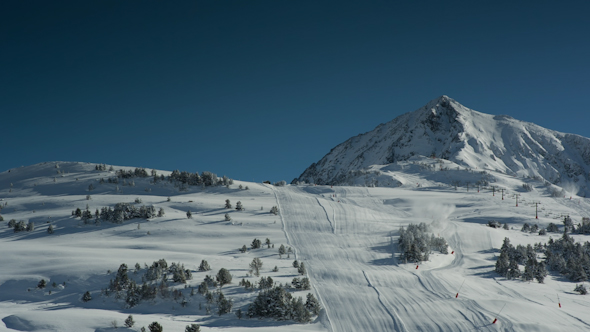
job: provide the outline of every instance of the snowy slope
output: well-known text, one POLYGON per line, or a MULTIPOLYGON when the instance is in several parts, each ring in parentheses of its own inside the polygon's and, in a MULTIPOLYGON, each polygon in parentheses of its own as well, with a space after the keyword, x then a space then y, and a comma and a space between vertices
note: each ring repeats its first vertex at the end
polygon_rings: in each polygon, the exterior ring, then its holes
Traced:
POLYGON ((590 139, 572 134, 566 134, 543 128, 532 123, 520 121, 504 115, 495 116, 478 112, 465 107, 447 96, 441 96, 418 110, 402 115, 390 122, 378 126, 372 131, 356 136, 337 146, 319 161, 305 170, 297 180, 320 184, 350 184, 356 176, 353 172, 364 170, 374 165, 385 165, 407 160, 414 156, 436 157, 448 160, 460 166, 481 170, 491 170, 521 177, 535 177, 543 179, 581 194, 590 194, 590 139))
MULTIPOLYGON (((479 172, 456 168, 457 164, 443 160, 444 172, 436 159, 415 159, 377 168, 384 178, 397 179, 398 187, 382 187, 293 185, 281 187, 239 181, 229 187, 194 188, 182 192, 169 183, 150 184, 149 179, 135 179, 135 187, 119 185, 121 192, 115 192, 115 184, 99 184, 98 179, 113 176, 111 172, 94 171, 94 164, 59 163, 59 176, 53 162, 0 172, 0 203, 9 203, 0 212, 5 220, 0 227, 0 331, 109 331, 115 319, 120 327, 128 315, 132 313, 138 324, 129 330, 136 331, 154 321, 160 322, 166 331, 182 331, 190 323, 200 323, 202 331, 582 331, 590 329, 590 298, 573 292, 575 284, 556 274, 550 274, 543 284, 504 279, 492 270, 504 237, 509 237, 513 244, 530 244, 561 236, 555 232, 543 236, 519 231, 525 221, 545 227, 551 222, 559 224, 562 215, 569 214, 576 223, 590 215, 590 200, 576 196, 552 197, 550 188, 538 180, 517 178, 495 171, 488 172, 496 191, 473 185, 481 176, 479 172), (248 276, 248 264, 256 256, 263 260, 262 276, 271 276, 276 282, 288 283, 298 274, 291 264, 294 258, 305 262, 312 289, 324 308, 311 324, 296 324, 292 322, 236 318, 235 309, 245 310, 257 292, 246 291, 237 284, 243 277, 254 282, 259 278, 248 276), (193 279, 174 288, 186 294, 188 305, 184 308, 172 299, 160 299, 128 309, 123 302, 100 294, 120 264, 150 263, 161 258, 182 263, 193 272, 193 279), (397 238, 400 226, 422 222, 431 224, 433 231, 447 240, 453 253, 431 255, 430 260, 418 266, 398 260, 397 238), (111 206, 119 202, 132 202, 136 199, 166 210, 166 217, 131 221, 120 224, 86 225, 70 214, 75 208, 111 206), (199 284, 207 273, 196 271, 201 259, 206 259, 214 269, 207 274, 215 274, 220 267, 228 268, 233 276, 232 283, 223 287, 223 292, 234 301, 234 313, 218 316, 205 310, 206 303, 202 295, 188 296, 189 289, 199 284), (263 248, 241 253, 238 249, 244 244, 248 246, 255 237, 263 240, 268 237, 277 247, 282 243, 295 249, 290 258, 279 258, 276 248, 263 248), (36 222, 35 231, 15 233, 5 225, 11 218, 36 222), (225 199, 245 204, 245 211, 223 209, 225 199), (511 225, 511 230, 489 228, 485 225, 492 219, 511 225), (59 285, 41 290, 35 288, 41 277, 59 285), (93 300, 85 303, 79 299, 86 290, 92 292, 93 300), (463 185, 456 188, 444 184, 461 179, 463 185), (47 221, 56 227, 55 234, 47 234, 47 221), (277 217, 268 212, 276 204, 281 213, 277 217), (539 220, 535 219, 535 202, 539 202, 539 220), (232 222, 223 221, 225 212, 231 214, 232 222), (522 183, 530 184, 532 191, 523 191, 522 183), (193 219, 186 219, 186 210, 192 210, 193 219), (97 187, 92 192, 86 190, 91 182, 97 187), (239 190, 237 185, 248 186, 248 190, 239 190)), ((577 242, 589 240, 588 236, 573 235, 577 242)), ((308 292, 296 292, 297 297, 308 292)))

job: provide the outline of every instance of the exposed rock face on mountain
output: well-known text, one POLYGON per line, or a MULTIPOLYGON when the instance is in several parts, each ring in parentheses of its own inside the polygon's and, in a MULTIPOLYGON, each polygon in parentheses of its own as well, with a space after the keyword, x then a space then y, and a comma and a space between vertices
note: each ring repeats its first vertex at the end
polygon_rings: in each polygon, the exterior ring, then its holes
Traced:
POLYGON ((385 124, 381 124, 371 131, 351 138, 332 149, 327 155, 304 171, 299 178, 294 180, 320 184, 340 184, 353 172, 365 169, 373 165, 385 165, 407 160, 413 156, 435 157, 449 160, 463 166, 475 169, 497 171, 520 177, 531 177, 542 178, 556 185, 575 187, 582 192, 587 191, 590 181, 590 139, 578 135, 562 133, 548 129, 504 115, 495 116, 478 112, 465 107, 447 96, 441 96, 416 111, 404 114, 385 124))

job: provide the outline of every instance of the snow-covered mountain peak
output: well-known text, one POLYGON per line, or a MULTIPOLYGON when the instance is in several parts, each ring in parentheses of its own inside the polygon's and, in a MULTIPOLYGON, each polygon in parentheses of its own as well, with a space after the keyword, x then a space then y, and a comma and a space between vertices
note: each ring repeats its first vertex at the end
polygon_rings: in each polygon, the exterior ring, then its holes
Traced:
POLYGON ((443 95, 431 101, 417 110, 402 115, 387 123, 380 125, 371 131, 354 137, 337 146, 318 162, 311 165, 297 180, 322 184, 340 184, 351 183, 350 178, 352 173, 368 169, 375 165, 386 165, 407 160, 415 156, 420 156, 446 159, 466 168, 499 172, 521 177, 532 177, 545 180, 555 184, 574 187, 583 192, 588 191, 590 174, 590 139, 571 134, 566 134, 543 128, 534 124, 518 120, 506 115, 491 115, 475 111, 464 106, 450 97, 443 95))

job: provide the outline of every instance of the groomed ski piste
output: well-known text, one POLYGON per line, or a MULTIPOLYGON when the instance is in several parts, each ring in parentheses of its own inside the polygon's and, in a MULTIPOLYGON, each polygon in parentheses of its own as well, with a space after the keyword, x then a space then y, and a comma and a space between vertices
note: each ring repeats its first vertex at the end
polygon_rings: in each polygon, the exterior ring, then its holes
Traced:
MULTIPOLYGON (((417 164, 438 163, 428 158, 380 168, 380 183, 395 183, 396 187, 289 185, 283 186, 237 181, 229 187, 189 187, 187 191, 180 191, 168 182, 149 183, 150 178, 134 179, 135 187, 107 183, 98 185, 99 178, 114 177, 114 172, 94 170, 95 164, 58 162, 60 174, 56 173, 55 162, 23 167, 0 173, 0 203, 8 203, 0 212, 4 219, 0 224, 0 331, 138 331, 156 320, 168 331, 184 331, 185 326, 196 323, 206 331, 590 331, 590 297, 573 292, 576 284, 551 271, 543 284, 506 279, 493 271, 504 238, 509 237, 512 244, 531 244, 559 238, 561 233, 534 234, 519 231, 525 222, 545 227, 551 222, 561 226, 562 216, 569 215, 576 224, 590 215, 590 202, 569 192, 563 197, 552 197, 551 190, 539 181, 488 171, 490 182, 488 186, 453 186, 452 181, 464 179, 463 183, 477 179, 480 171, 460 169, 446 161, 447 170, 426 170, 417 164), (171 299, 158 298, 127 309, 124 301, 100 295, 121 264, 126 263, 131 268, 137 261, 142 267, 163 258, 169 263, 179 262, 192 271, 193 278, 185 284, 170 284, 185 293, 202 282, 205 274, 215 275, 221 267, 228 269, 233 277, 232 283, 223 287, 224 295, 234 301, 232 313, 221 315, 205 312, 205 300, 202 295, 186 296, 188 304, 183 306, 171 299), (294 259, 304 262, 311 285, 311 290, 292 292, 297 297, 313 292, 322 305, 321 313, 309 324, 254 318, 236 318, 235 311, 240 308, 245 312, 256 294, 237 285, 242 278, 257 282, 259 277, 249 275, 248 265, 255 256, 263 260, 261 276, 271 276, 275 282, 286 283, 299 276, 292 265, 294 259), (446 238, 450 254, 432 253, 429 261, 418 263, 400 261, 397 241, 400 227, 422 222, 429 224, 434 234, 446 238), (165 209, 165 216, 148 220, 136 219, 120 224, 87 225, 71 215, 72 209, 89 207, 90 211, 121 202, 133 203, 139 197, 143 204, 165 209), (15 233, 5 225, 11 219, 35 222, 35 231, 15 233), (243 244, 249 247, 254 238, 271 240, 275 247, 239 251, 243 244), (224 209, 225 199, 242 202, 245 211, 224 209), (281 243, 294 249, 289 258, 279 256, 277 251, 281 243), (487 227, 490 220, 509 224, 510 230, 487 227), (204 258, 212 266, 212 271, 198 272, 198 266, 204 258), (136 322, 134 327, 124 329, 123 322, 131 313, 136 322), (47 279, 48 286, 42 290, 36 287, 40 279, 47 279), (85 303, 80 299, 87 290, 93 299, 85 303), (531 184, 533 191, 523 191, 522 183, 531 184), (279 215, 268 213, 272 206, 278 206, 279 215), (55 233, 47 234, 48 223, 54 225, 55 233), (191 220, 185 216, 189 209, 193 215, 191 220), (223 220, 226 213, 231 215, 231 221, 223 220), (537 220, 534 203, 539 203, 537 220), (91 182, 96 189, 87 191, 91 182)), ((572 235, 576 242, 589 241, 589 236, 572 235)))

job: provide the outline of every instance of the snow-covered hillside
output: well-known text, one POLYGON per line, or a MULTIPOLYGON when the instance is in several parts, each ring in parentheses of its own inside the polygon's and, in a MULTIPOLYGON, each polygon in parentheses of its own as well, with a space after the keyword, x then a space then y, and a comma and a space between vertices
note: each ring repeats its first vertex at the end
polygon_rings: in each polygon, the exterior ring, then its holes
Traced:
POLYGON ((581 195, 590 194, 590 139, 572 134, 566 134, 543 128, 535 124, 517 120, 505 115, 496 116, 482 113, 467 108, 447 96, 441 96, 418 110, 402 115, 388 123, 380 125, 370 132, 356 136, 335 147, 319 161, 313 164, 296 180, 320 184, 353 184, 359 172, 364 173, 373 165, 388 165, 396 162, 409 160, 412 156, 438 157, 453 162, 460 166, 480 170, 492 170, 520 177, 533 177, 545 180, 581 195))
MULTIPOLYGON (((490 170, 484 174, 449 161, 416 156, 404 162, 372 168, 378 181, 398 181, 389 187, 299 185, 275 186, 237 181, 229 186, 175 186, 168 181, 153 182, 153 177, 119 180, 119 184, 99 181, 115 177, 115 171, 97 171, 94 164, 52 162, 0 172, 0 198, 2 203, 0 233, 0 331, 110 331, 116 320, 120 330, 138 331, 156 320, 168 331, 183 331, 188 324, 201 324, 201 331, 567 331, 590 330, 590 297, 572 292, 576 284, 552 271, 542 283, 508 280, 493 271, 503 239, 508 236, 513 244, 531 244, 561 237, 560 233, 539 234, 519 231, 525 222, 545 229, 551 222, 560 225, 564 215, 569 215, 576 224, 590 215, 590 200, 572 194, 554 198, 551 187, 536 179, 525 179, 490 170), (294 259, 304 262, 312 288, 306 291, 290 290, 295 297, 313 293, 323 308, 310 324, 236 316, 238 308, 245 312, 260 290, 246 290, 238 283, 243 279, 255 283, 261 279, 249 273, 249 265, 256 256, 262 260, 261 277, 271 277, 275 283, 290 284, 294 277, 303 277, 292 264, 294 259), (168 281, 170 297, 160 296, 130 308, 125 299, 103 294, 122 263, 129 265, 129 278, 140 280, 148 265, 160 259, 181 264, 193 274, 186 284, 168 281), (434 234, 448 240, 449 254, 435 253, 418 265, 400 260, 397 243, 400 227, 422 222, 429 224, 434 234), (110 207, 122 202, 165 209, 165 216, 114 223, 85 223, 71 214, 74 209, 110 207), (220 289, 234 304, 230 314, 217 315, 216 306, 199 293, 191 294, 208 274, 214 276, 221 267, 229 270, 234 280, 220 289), (19 232, 5 226, 12 219, 35 223, 35 230, 19 232), (253 239, 270 239, 275 246, 239 251, 243 245, 249 247, 253 239), (246 210, 224 209, 226 198, 234 205, 240 200, 246 210), (136 322, 133 328, 123 329, 123 321, 131 314, 136 322), (207 260, 213 270, 204 273, 197 269, 202 260, 207 260), (288 257, 277 252, 281 243, 294 251, 288 257), (490 220, 508 224, 508 229, 487 227, 490 220), (88 291, 93 298, 85 303, 81 297, 88 291), (44 289, 36 287, 42 278, 48 282, 44 289), (539 203, 539 219, 535 219, 535 203, 539 203), (136 275, 134 263, 140 263, 141 270, 136 275), (50 224, 55 228, 53 235, 46 232, 50 224), (268 212, 277 205, 278 216, 268 212), (193 219, 186 218, 190 209, 193 219)), ((588 241, 588 235, 572 235, 576 242, 588 241)), ((156 171, 167 176, 171 172, 156 171)))

